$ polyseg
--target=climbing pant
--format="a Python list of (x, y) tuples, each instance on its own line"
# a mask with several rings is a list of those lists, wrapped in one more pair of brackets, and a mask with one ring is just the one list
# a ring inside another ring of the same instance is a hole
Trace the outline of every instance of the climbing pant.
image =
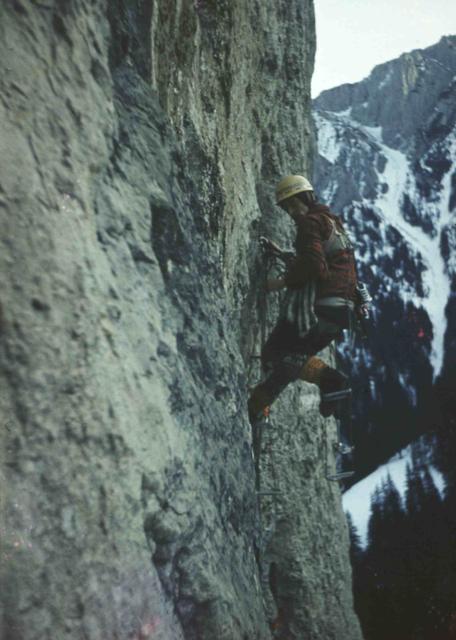
[(309, 356), (313, 356), (327, 346), (335, 339), (341, 336), (343, 328), (351, 328), (354, 322), (352, 310), (348, 307), (316, 306), (315, 311), (318, 321), (305, 335), (300, 336), (294, 324), (283, 319), (278, 322), (265, 344), (261, 356), (263, 369), (265, 373), (265, 379), (253, 389), (249, 401), (249, 416), (252, 421), (267, 406), (273, 403), (288, 384), (296, 380), (311, 377), (308, 381), (318, 384), (322, 372), (327, 366), (319, 359), (310, 360)]

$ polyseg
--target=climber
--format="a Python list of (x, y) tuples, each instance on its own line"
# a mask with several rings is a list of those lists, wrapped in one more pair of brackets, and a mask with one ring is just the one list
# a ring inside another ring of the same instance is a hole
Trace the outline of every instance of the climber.
[(287, 265), (284, 277), (269, 279), (267, 285), (268, 292), (287, 288), (281, 307), (278, 321), (262, 350), (261, 359), (265, 377), (252, 391), (248, 404), (250, 422), (254, 423), (290, 382), (301, 379), (318, 385), (321, 395), (320, 412), (323, 416), (338, 415), (339, 403), (327, 395), (337, 392), (349, 393), (348, 378), (315, 355), (341, 335), (343, 329), (353, 329), (357, 318), (368, 313), (369, 296), (361, 296), (358, 286), (352, 245), (339, 217), (332, 213), (327, 206), (317, 202), (312, 185), (304, 176), (292, 175), (284, 178), (278, 184), (276, 190), (276, 202), (292, 219), (296, 225), (297, 234), (295, 243), (296, 255), (281, 251), (274, 243), (266, 240), (266, 248), (283, 255)]

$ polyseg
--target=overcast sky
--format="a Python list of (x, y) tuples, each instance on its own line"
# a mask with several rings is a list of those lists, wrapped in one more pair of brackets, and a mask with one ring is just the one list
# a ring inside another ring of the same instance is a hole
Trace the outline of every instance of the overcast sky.
[(315, 98), (321, 91), (348, 82), (356, 82), (367, 76), (375, 65), (396, 58), (402, 53), (434, 44), (444, 35), (456, 35), (456, 0), (314, 0), (316, 15), (317, 45), (314, 76), (312, 82), (312, 94)]

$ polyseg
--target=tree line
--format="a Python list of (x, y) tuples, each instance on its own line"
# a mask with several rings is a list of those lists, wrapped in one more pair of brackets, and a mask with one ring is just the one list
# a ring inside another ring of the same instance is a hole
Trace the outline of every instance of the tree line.
[(429, 470), (429, 447), (414, 446), (407, 470), (405, 495), (403, 499), (389, 475), (371, 497), (371, 515), (369, 520), (367, 546), (363, 548), (357, 531), (348, 513), (355, 605), (366, 640), (456, 640), (456, 471), (455, 467), (456, 439), (454, 413), (432, 437), (433, 462), (444, 475), (447, 484), (442, 496), (437, 489)]

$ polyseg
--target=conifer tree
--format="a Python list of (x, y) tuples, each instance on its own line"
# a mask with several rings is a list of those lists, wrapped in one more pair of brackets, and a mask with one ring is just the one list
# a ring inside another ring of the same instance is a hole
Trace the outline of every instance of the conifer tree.
[(353, 522), (351, 514), (347, 510), (346, 515), (348, 527), (350, 542), (350, 559), (353, 567), (360, 564), (363, 554), (363, 549), (360, 536), (356, 527)]
[(387, 476), (371, 496), (371, 515), (368, 527), (368, 547), (359, 554), (356, 550), (356, 537), (352, 534), (355, 543), (353, 558), (356, 606), (366, 640), (456, 640), (456, 529), (448, 526), (451, 519), (447, 493), (444, 502), (439, 494), (428, 466), (430, 454), (417, 446), (410, 462), (407, 466), (405, 500), (403, 501), (391, 477)]

